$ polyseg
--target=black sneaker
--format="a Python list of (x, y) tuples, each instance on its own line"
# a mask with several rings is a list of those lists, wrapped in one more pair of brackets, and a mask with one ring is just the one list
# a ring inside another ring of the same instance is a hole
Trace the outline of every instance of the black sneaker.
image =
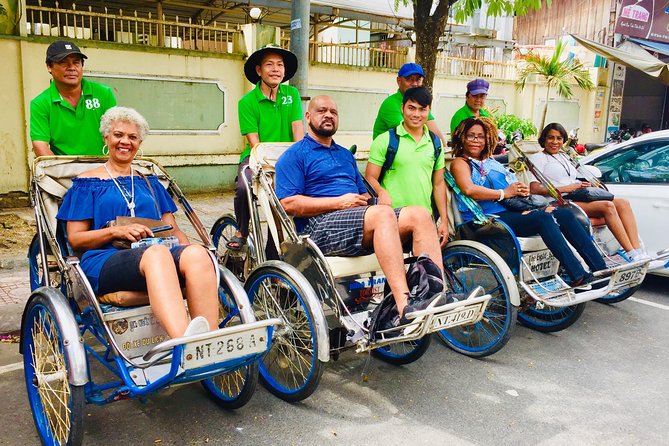
[(447, 293), (444, 298), (444, 300), (443, 304), (450, 304), (466, 300), (469, 296), (467, 294), (459, 293)]
[(406, 335), (413, 333), (418, 329), (424, 316), (420, 316), (410, 320), (406, 318), (407, 314), (433, 307), (443, 305), (450, 295), (445, 295), (442, 293), (438, 293), (430, 299), (426, 299), (421, 301), (411, 303), (404, 308), (402, 316), (398, 320), (398, 325), (404, 325), (412, 323), (412, 324), (404, 329), (403, 333)]
[[(589, 273), (588, 274), (575, 281), (568, 284), (578, 293), (595, 289), (599, 289), (603, 288), (607, 286), (607, 282), (600, 277), (596, 277)], [(596, 281), (600, 281), (596, 283), (592, 283)]]

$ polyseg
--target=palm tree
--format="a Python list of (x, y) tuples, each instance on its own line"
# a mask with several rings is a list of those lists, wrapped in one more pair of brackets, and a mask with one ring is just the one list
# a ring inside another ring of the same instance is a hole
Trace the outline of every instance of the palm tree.
[(554, 51), (550, 59), (543, 56), (538, 56), (530, 53), (526, 58), (526, 64), (520, 73), (519, 78), (516, 82), (516, 88), (521, 92), (531, 76), (536, 74), (544, 77), (547, 85), (546, 100), (543, 111), (540, 129), (544, 129), (548, 105), (548, 101), (551, 88), (555, 87), (558, 95), (566, 99), (570, 99), (573, 95), (572, 88), (570, 82), (575, 81), (578, 86), (583, 89), (588, 91), (593, 90), (595, 86), (590, 77), (588, 70), (577, 59), (571, 58), (561, 61), (561, 57), (566, 45), (561, 38), (557, 43)]

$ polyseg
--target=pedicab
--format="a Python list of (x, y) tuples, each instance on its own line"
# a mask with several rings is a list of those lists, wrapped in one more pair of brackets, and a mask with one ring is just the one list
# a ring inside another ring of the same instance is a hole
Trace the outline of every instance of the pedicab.
[[(538, 235), (533, 237), (517, 237), (508, 225), (491, 215), (484, 215), (478, 203), (461, 192), (450, 172), (446, 172), (445, 177), (451, 193), (471, 211), (474, 217), (468, 221), (463, 221), (455, 199), (451, 201), (456, 227), (455, 240), (476, 240), (493, 249), (508, 264), (516, 279), (518, 293), (512, 293), (514, 305), (519, 306), (518, 319), (525, 326), (543, 332), (553, 332), (563, 330), (575, 323), (584, 311), (586, 302), (593, 300), (615, 302), (625, 299), (639, 287), (648, 269), (649, 260), (631, 262), (612, 249), (611, 237), (605, 237), (607, 229), (598, 226), (594, 233), (589, 219), (578, 206), (565, 200), (556, 192), (554, 197), (560, 206), (567, 206), (577, 217), (584, 227), (594, 238), (595, 243), (605, 259), (608, 269), (593, 274), (596, 278), (590, 289), (573, 289), (563, 279), (564, 274), (559, 263)], [(517, 159), (522, 166), (531, 166), (514, 140), (513, 146)], [(533, 172), (548, 190), (557, 191), (540, 172)]]
[[(81, 445), (83, 433), (84, 403), (102, 405), (115, 401), (136, 397), (146, 397), (167, 387), (199, 381), (214, 400), (225, 409), (239, 408), (249, 401), (257, 382), (258, 359), (269, 349), (274, 330), (282, 324), (279, 319), (256, 319), (241, 283), (229, 271), (218, 266), (220, 324), (217, 330), (171, 339), (157, 321), (149, 306), (119, 307), (100, 303), (67, 243), (64, 226), (55, 217), (62, 198), (71, 185), (71, 178), (104, 163), (107, 158), (85, 157), (40, 157), (32, 164), (30, 196), (37, 223), (36, 250), (30, 250), (31, 280), (32, 292), (23, 312), (20, 348), (23, 358), (28, 399), (38, 433), (43, 445)], [(205, 246), (214, 251), (207, 233), (178, 186), (159, 164), (148, 158), (138, 158), (133, 163), (134, 169), (146, 175), (155, 174), (181, 205)], [(97, 376), (103, 367), (114, 376), (112, 380)]]
[[(451, 291), (466, 294), (469, 298), (409, 314), (410, 324), (372, 333), (369, 324), (370, 317), (388, 291), (385, 278), (375, 255), (355, 257), (339, 257), (325, 256), (309, 237), (297, 233), (293, 220), (285, 212), (274, 191), (273, 183), (275, 162), (291, 143), (260, 143), (253, 148), (250, 160), (251, 180), (246, 183), (251, 220), (246, 246), (241, 251), (226, 250), (226, 242), (231, 239), (237, 229), (234, 217), (227, 215), (221, 217), (211, 229), (212, 239), (218, 249), (219, 261), (245, 281), (245, 287), (258, 317), (280, 317), (284, 322), (269, 351), (260, 362), (260, 379), (271, 392), (284, 400), (298, 401), (310, 395), (317, 387), (324, 364), (347, 349), (369, 353), (391, 364), (400, 365), (416, 361), (424, 354), (430, 343), (430, 333), (441, 333), (453, 326), (472, 326), (468, 342), (463, 347), (483, 356), (499, 350), (506, 344), (515, 322), (513, 309), (510, 304), (509, 291), (513, 278), (512, 274), (493, 250), (476, 242), (464, 241), (447, 246), (442, 255), (452, 268), (446, 271), (449, 282), (457, 284)], [(272, 240), (283, 263), (267, 259), (264, 247), (268, 239)], [(487, 282), (492, 293), (483, 294), (476, 286)]]

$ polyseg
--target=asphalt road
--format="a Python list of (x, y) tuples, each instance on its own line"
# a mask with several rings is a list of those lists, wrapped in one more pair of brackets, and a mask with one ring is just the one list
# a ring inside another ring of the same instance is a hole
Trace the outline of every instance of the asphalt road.
[[(518, 326), (507, 347), (487, 359), (475, 360), (454, 353), (435, 340), (424, 358), (405, 367), (396, 367), (350, 352), (328, 365), (318, 390), (303, 403), (288, 405), (260, 387), (248, 405), (234, 412), (223, 411), (210, 401), (198, 384), (170, 389), (142, 402), (137, 400), (117, 402), (103, 407), (86, 406), (85, 444), (172, 445), (213, 444), (260, 445), (299, 445), (330, 444), (353, 445), (491, 444), (594, 445), (667, 444), (669, 428), (669, 278), (649, 277), (640, 291), (630, 300), (610, 306), (590, 302), (580, 320), (570, 328), (557, 334), (541, 334)], [(16, 344), (1, 343), (0, 348), (0, 445), (38, 444), (26, 396), (22, 370), (6, 371), (20, 359)], [(370, 376), (366, 383), (360, 378), (366, 366)]]

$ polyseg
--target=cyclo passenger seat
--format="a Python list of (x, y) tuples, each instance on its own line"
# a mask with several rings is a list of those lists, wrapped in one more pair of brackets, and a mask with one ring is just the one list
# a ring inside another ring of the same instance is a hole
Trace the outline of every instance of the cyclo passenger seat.
[[(150, 307), (147, 292), (121, 291), (96, 297), (104, 315), (104, 322), (110, 325), (119, 345), (130, 358), (142, 357), (153, 345), (135, 345), (139, 340), (147, 338), (154, 339), (158, 342), (167, 338), (164, 330), (155, 320)], [(65, 194), (71, 186), (73, 178), (106, 162), (107, 158), (60, 156), (58, 157), (42, 157), (35, 164), (33, 174), (34, 182), (30, 187), (37, 187), (48, 226), (44, 231), (55, 237), (57, 233), (61, 257), (76, 256), (67, 241), (64, 225), (56, 219), (57, 212)], [(148, 160), (134, 160), (133, 167), (145, 175), (155, 174), (153, 162)], [(78, 277), (71, 286), (84, 289), (89, 286), (85, 277)], [(80, 310), (87, 304), (78, 302)], [(166, 180), (160, 179), (163, 185), (167, 184)]]
[[(266, 217), (272, 216), (271, 222), (268, 217), (268, 232), (273, 238), (280, 252), (283, 251), (282, 243), (285, 236), (281, 230), (281, 218), (270, 202), (274, 202), (280, 207), (278, 199), (275, 194), (275, 186), (274, 181), (276, 160), (294, 143), (288, 142), (280, 143), (260, 143), (252, 148), (249, 165), (253, 172), (253, 191)], [(376, 254), (371, 254), (366, 256), (350, 257), (324, 256), (335, 278), (381, 270)], [(266, 191), (262, 185), (260, 176), (264, 178), (267, 184), (271, 187), (271, 191)], [(297, 233), (292, 219), (287, 223), (292, 226), (292, 230)], [(274, 197), (267, 196), (268, 192)]]

